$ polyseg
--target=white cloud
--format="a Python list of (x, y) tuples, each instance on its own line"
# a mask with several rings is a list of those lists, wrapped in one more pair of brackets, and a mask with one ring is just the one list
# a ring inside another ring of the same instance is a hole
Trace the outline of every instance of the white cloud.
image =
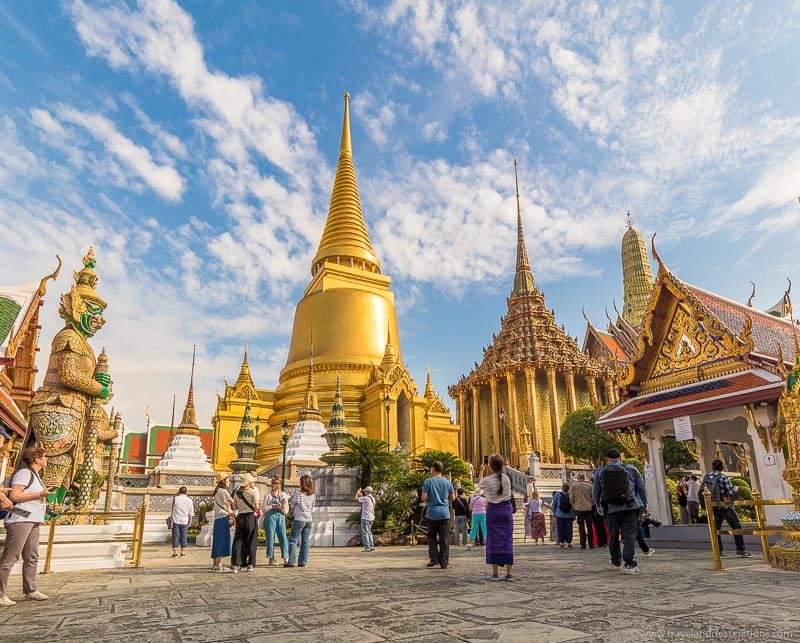
[(443, 123), (439, 121), (434, 121), (425, 124), (422, 128), (421, 133), (424, 140), (429, 141), (435, 141), (441, 143), (447, 140), (447, 130)]
[[(105, 146), (107, 151), (132, 171), (163, 198), (172, 201), (180, 200), (184, 187), (184, 180), (172, 166), (155, 164), (149, 151), (121, 134), (110, 120), (101, 114), (84, 112), (67, 105), (59, 105), (56, 109), (58, 116), (63, 120), (86, 129), (93, 138)], [(52, 117), (46, 119), (44, 110), (38, 110), (35, 115), (37, 122), (46, 129), (55, 126)]]
[(386, 144), (389, 139), (388, 135), (396, 121), (396, 105), (387, 103), (379, 104), (375, 96), (368, 91), (360, 93), (352, 98), (351, 102), (354, 115), (365, 128), (371, 141), (381, 146)]

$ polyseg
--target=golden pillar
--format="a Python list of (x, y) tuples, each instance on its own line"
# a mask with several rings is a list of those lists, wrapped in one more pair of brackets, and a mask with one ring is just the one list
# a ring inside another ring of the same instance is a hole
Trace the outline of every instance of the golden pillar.
[(536, 401), (536, 384), (535, 380), (536, 374), (534, 370), (527, 368), (525, 372), (528, 401), (528, 407), (530, 411), (532, 440), (532, 447), (534, 451), (540, 451), (540, 446), (538, 430), (539, 426), (537, 411), (538, 407)]
[(493, 449), (493, 453), (499, 453), (501, 444), (500, 435), (500, 429), (498, 420), (499, 414), (497, 395), (497, 384), (496, 380), (493, 376), (490, 380), (492, 414), (492, 416)]
[(564, 375), (565, 376), (568, 405), (568, 413), (571, 413), (575, 411), (577, 407), (575, 386), (574, 377), (574, 372), (571, 370), (567, 370)]
[(548, 386), (551, 426), (551, 431), (553, 448), (552, 461), (556, 463), (561, 462), (560, 452), (558, 447), (559, 425), (557, 396), (556, 372), (554, 367), (548, 366), (546, 370)]
[(515, 379), (515, 375), (513, 371), (506, 371), (506, 379), (508, 391), (508, 402), (510, 410), (508, 428), (510, 436), (510, 455), (511, 465), (516, 469), (519, 465), (519, 438), (518, 434), (520, 425), (516, 401)]
[(586, 376), (585, 380), (586, 380), (587, 387), (589, 392), (592, 406), (596, 407), (600, 405), (600, 401), (598, 397), (598, 393), (596, 385), (596, 379), (592, 376)]
[(480, 416), (480, 387), (476, 384), (471, 387), (472, 403), (472, 436), (474, 452), (473, 463), (476, 473), (481, 465), (482, 450)]
[(456, 409), (457, 418), (456, 423), (461, 427), (461, 431), (459, 433), (459, 453), (462, 458), (469, 461), (469, 455), (467, 451), (467, 445), (465, 419), (465, 393), (462, 389), (458, 394)]
[(607, 406), (612, 406), (616, 404), (616, 389), (614, 385), (611, 377), (604, 378), (604, 382), (606, 390), (607, 400)]

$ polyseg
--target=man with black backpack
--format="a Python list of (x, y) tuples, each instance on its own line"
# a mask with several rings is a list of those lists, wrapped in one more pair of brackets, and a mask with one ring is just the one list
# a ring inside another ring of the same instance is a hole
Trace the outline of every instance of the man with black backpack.
[[(723, 474), (724, 464), (721, 459), (715, 459), (712, 463), (712, 471), (705, 475), (701, 484), (700, 495), (701, 504), (705, 504), (703, 494), (706, 488), (710, 490), (712, 503), (726, 503), (724, 507), (717, 506), (713, 507), (713, 516), (716, 530), (719, 530), (725, 520), (733, 530), (741, 529), (741, 523), (733, 506), (729, 504), (734, 496), (738, 493), (738, 488), (731, 483), (728, 477)], [(743, 536), (735, 533), (734, 538), (736, 549), (736, 556), (742, 558), (749, 558), (753, 555), (745, 549)], [(720, 553), (723, 556), (721, 536), (717, 535)]]
[[(608, 463), (597, 471), (594, 480), (592, 494), (598, 513), (605, 515), (609, 530), (609, 548), (612, 568), (623, 569), (628, 574), (635, 574), (637, 566), (635, 558), (636, 535), (638, 528), (638, 517), (640, 510), (647, 506), (646, 493), (643, 479), (636, 467), (621, 463), (621, 453), (616, 449), (612, 448), (605, 451)], [(622, 552), (620, 552), (620, 535), (623, 541)]]

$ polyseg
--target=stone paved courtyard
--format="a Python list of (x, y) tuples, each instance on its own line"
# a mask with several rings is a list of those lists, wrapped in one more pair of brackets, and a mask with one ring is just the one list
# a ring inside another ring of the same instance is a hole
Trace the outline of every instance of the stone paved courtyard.
[[(692, 550), (659, 550), (640, 561), (641, 574), (628, 576), (610, 568), (606, 550), (585, 551), (524, 544), (516, 548), (515, 582), (489, 582), (482, 549), (453, 549), (450, 569), (426, 569), (426, 548), (381, 548), (368, 555), (356, 549), (312, 549), (308, 568), (299, 569), (257, 567), (253, 573), (210, 574), (209, 550), (192, 547), (187, 558), (170, 559), (167, 546), (149, 546), (144, 549), (145, 568), (63, 573), (40, 576), (39, 588), (53, 599), (44, 603), (27, 602), (0, 610), (0, 641), (173, 641), (323, 642), (328, 641), (544, 641), (751, 640), (800, 641), (800, 575), (772, 570), (756, 556), (750, 560), (726, 559), (727, 572), (712, 572), (710, 553)], [(21, 577), (13, 576), (9, 596), (21, 599)]]

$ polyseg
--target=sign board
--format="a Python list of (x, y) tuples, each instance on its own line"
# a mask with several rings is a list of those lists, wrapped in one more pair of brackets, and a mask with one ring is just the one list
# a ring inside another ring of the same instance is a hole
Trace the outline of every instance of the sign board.
[(764, 462), (766, 466), (773, 466), (777, 464), (777, 459), (775, 454), (771, 453), (768, 453), (764, 455)]
[(689, 415), (673, 418), (673, 421), (676, 441), (685, 441), (694, 439), (690, 417)]
[(645, 474), (645, 479), (650, 480), (654, 480), (655, 478), (653, 469), (652, 465), (648, 464), (645, 464), (644, 468)]

